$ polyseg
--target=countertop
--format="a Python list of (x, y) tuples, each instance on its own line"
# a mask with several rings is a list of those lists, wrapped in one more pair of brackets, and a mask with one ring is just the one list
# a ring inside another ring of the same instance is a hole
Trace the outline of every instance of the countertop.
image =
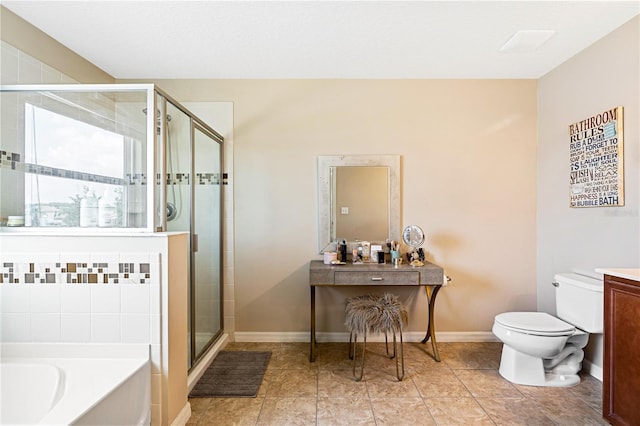
[[(368, 263), (353, 264), (350, 262), (341, 265), (324, 264), (322, 260), (312, 260), (310, 263), (310, 285), (335, 285), (334, 272), (364, 273), (388, 273), (392, 274), (403, 273), (415, 273), (419, 274), (419, 281), (414, 285), (447, 285), (447, 280), (442, 267), (427, 261), (425, 261), (423, 266), (415, 267), (408, 264), (403, 264), (396, 267), (388, 263), (384, 264)], [(382, 282), (377, 285), (384, 285)]]
[(640, 282), (640, 269), (626, 268), (597, 268), (596, 272), (602, 273), (608, 275), (634, 280)]

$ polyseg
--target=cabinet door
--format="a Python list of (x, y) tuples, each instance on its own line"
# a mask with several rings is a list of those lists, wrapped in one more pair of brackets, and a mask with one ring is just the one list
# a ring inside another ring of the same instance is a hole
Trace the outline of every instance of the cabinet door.
[(614, 425), (640, 425), (640, 412), (638, 405), (640, 390), (640, 287), (638, 282), (610, 276), (605, 276), (605, 299), (604, 314), (605, 326), (604, 343), (605, 347), (604, 358), (603, 416)]

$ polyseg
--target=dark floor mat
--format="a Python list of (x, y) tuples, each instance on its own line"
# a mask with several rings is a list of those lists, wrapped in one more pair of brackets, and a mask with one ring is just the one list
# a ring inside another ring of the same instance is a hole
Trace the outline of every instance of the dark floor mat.
[(190, 393), (188, 397), (255, 397), (261, 384), (272, 352), (238, 351), (221, 351), (204, 373)]

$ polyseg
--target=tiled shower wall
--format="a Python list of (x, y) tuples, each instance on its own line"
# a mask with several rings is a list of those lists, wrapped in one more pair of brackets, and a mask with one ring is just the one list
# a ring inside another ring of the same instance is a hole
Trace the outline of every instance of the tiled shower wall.
[[(159, 258), (158, 254), (106, 253), (7, 253), (4, 249), (0, 259), (0, 282), (1, 312), (0, 341), (22, 342), (153, 343), (152, 352), (159, 353), (159, 304), (160, 297), (159, 274)], [(5, 84), (73, 84), (79, 82), (5, 42), (0, 40), (0, 83)]]
[(0, 52), (1, 58), (0, 65), (0, 81), (3, 85), (18, 84), (68, 84), (79, 83), (76, 80), (25, 53), (9, 44), (4, 41), (0, 40)]
[[(5, 85), (14, 84), (73, 84), (79, 82), (0, 39), (0, 83)], [(224, 195), (224, 218), (223, 222), (224, 280), (224, 330), (232, 334), (235, 329), (234, 242), (233, 191), (233, 180), (229, 179), (223, 187)], [(233, 104), (229, 102), (183, 103), (192, 111), (198, 115), (225, 137), (224, 148), (224, 172), (228, 177), (233, 175)], [(0, 128), (0, 133), (10, 130), (3, 124)]]
[[(4, 245), (0, 234), (0, 273), (4, 276), (0, 287), (0, 304), (2, 308), (0, 319), (0, 340), (14, 341), (105, 342), (137, 342), (148, 337), (151, 344), (152, 376), (152, 425), (161, 422), (162, 374), (160, 368), (161, 353), (160, 334), (161, 269), (156, 254), (119, 253), (117, 248), (109, 247), (110, 252), (100, 251), (75, 253), (69, 250), (59, 253), (44, 252), (13, 253), (19, 257), (7, 257), (8, 245)], [(0, 84), (71, 84), (79, 82), (0, 39)], [(230, 178), (224, 188), (224, 328), (229, 333), (235, 329), (233, 238), (233, 186)], [(215, 118), (215, 129), (225, 136), (224, 153), (224, 173), (231, 177), (233, 166), (233, 104), (229, 102), (203, 102), (185, 105), (208, 123)], [(23, 277), (23, 282), (8, 284), (4, 281), (5, 263), (16, 263), (16, 270), (27, 269), (33, 276), (34, 283), (26, 283), (32, 276)], [(144, 283), (130, 282), (141, 277), (109, 276), (120, 272), (120, 264), (134, 264), (134, 274), (142, 273), (135, 268), (148, 263), (150, 269)], [(86, 274), (86, 283), (78, 284), (78, 280), (85, 280), (84, 275), (76, 278), (76, 283), (67, 283), (68, 275), (57, 276), (54, 283), (50, 274), (71, 274), (68, 264), (75, 264), (82, 274)], [(89, 264), (93, 270), (93, 258), (100, 269), (106, 263), (109, 283), (102, 282), (105, 272), (88, 272)], [(58, 272), (45, 272), (52, 259)], [(3, 125), (0, 129), (0, 142), (4, 133), (12, 130)], [(59, 306), (59, 311), (54, 311), (54, 306)], [(29, 271), (32, 263), (34, 272)], [(50, 324), (46, 319), (54, 319)], [(99, 283), (91, 283), (95, 279)]]

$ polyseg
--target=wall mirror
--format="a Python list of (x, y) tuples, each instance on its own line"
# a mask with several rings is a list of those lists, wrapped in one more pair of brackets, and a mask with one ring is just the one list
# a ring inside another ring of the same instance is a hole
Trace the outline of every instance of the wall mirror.
[(335, 249), (333, 243), (337, 239), (346, 240), (351, 248), (356, 239), (361, 240), (384, 243), (386, 239), (400, 240), (401, 195), (400, 190), (400, 155), (351, 155), (349, 156), (318, 156), (319, 232), (318, 245), (320, 252)]

